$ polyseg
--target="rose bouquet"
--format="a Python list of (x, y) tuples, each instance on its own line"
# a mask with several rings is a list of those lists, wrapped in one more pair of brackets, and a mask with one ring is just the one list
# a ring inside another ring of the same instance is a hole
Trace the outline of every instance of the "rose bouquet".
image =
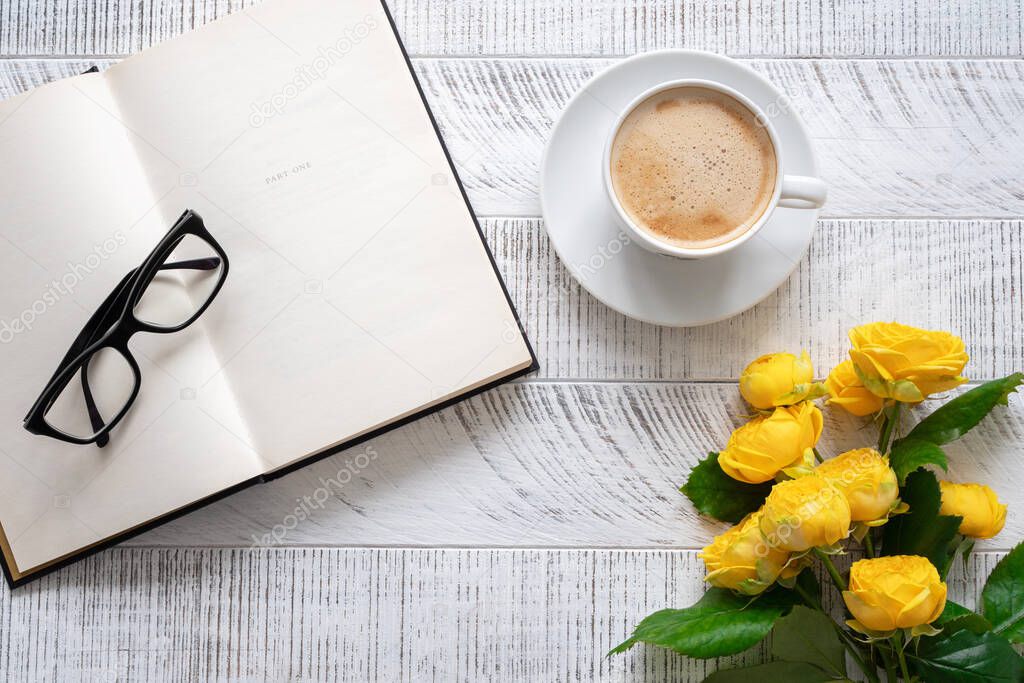
[[(976, 539), (994, 537), (1005, 526), (1006, 508), (985, 484), (941, 482), (933, 471), (948, 469), (943, 446), (961, 437), (1013, 393), (1024, 378), (1020, 373), (977, 386), (948, 401), (905, 433), (901, 430), (901, 411), (937, 393), (952, 390), (968, 380), (962, 374), (968, 359), (963, 341), (949, 333), (916, 329), (896, 323), (875, 323), (851, 329), (849, 358), (833, 369), (824, 383), (816, 383), (808, 354), (775, 353), (753, 361), (740, 376), (739, 389), (754, 415), (733, 433), (724, 448), (696, 465), (682, 489), (701, 513), (734, 524), (701, 551), (711, 587), (697, 603), (685, 609), (667, 609), (648, 615), (613, 653), (624, 651), (639, 642), (663, 646), (692, 657), (709, 658), (744, 652), (772, 633), (771, 662), (717, 672), (706, 680), (717, 683), (776, 680), (812, 682), (861, 678), (871, 681), (1023, 681), (1024, 661), (1012, 644), (1024, 642), (1024, 544), (1017, 545), (996, 567), (985, 584), (977, 613), (947, 599), (946, 577), (956, 557), (967, 558)], [(817, 400), (878, 424), (878, 444), (827, 457), (816, 448), (824, 426)], [(834, 620), (824, 606), (822, 591), (836, 590), (846, 611), (842, 621)], [(857, 558), (845, 572), (835, 560), (848, 552)], [(817, 576), (828, 577), (823, 589)]]

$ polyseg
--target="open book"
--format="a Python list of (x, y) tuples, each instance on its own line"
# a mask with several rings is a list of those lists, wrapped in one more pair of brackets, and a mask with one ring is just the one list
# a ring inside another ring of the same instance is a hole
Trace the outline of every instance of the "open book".
[[(378, 0), (273, 0), (131, 57), (105, 71), (62, 80), (0, 103), (0, 437), (0, 542), (8, 581), (15, 585), (253, 482), (264, 480), (534, 368), (536, 364), (386, 10)], [(137, 334), (129, 344), (142, 372), (141, 393), (105, 448), (70, 444), (25, 432), (21, 421), (81, 328), (116, 284), (145, 258), (186, 208), (197, 212), (230, 259), (230, 271), (217, 298), (198, 321), (178, 334)]]

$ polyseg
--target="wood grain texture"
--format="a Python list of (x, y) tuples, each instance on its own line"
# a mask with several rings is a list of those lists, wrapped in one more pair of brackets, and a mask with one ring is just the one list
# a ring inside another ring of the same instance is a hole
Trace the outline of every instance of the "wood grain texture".
[[(1012, 56), (1021, 53), (1022, 15), (1020, 4), (1012, 0), (964, 1), (837, 0), (826, 4), (812, 0), (654, 0), (642, 4), (623, 0), (487, 0), (390, 0), (389, 4), (409, 51), (415, 55), (621, 55), (667, 47), (695, 48), (736, 55), (767, 56)], [(132, 53), (255, 2), (239, 0), (140, 0), (130, 3), (109, 3), (96, 0), (10, 0), (0, 5), (0, 53), (23, 55), (116, 55)]]
[[(701, 594), (702, 563), (693, 551), (405, 549), (130, 549), (111, 550), (13, 593), (0, 590), (0, 679), (43, 681), (198, 680), (209, 681), (468, 681), (497, 680), (530, 683), (565, 681), (696, 681), (719, 667), (755, 662), (767, 654), (767, 642), (727, 662), (691, 660), (660, 649), (639, 646), (624, 655), (604, 657), (647, 612), (692, 604)], [(984, 581), (1001, 556), (980, 552), (972, 556), (967, 574), (957, 565), (950, 578), (950, 598), (974, 607)], [(826, 603), (835, 605), (839, 597), (829, 589)]]
[[(368, 442), (369, 452), (359, 446), (261, 486), (256, 486), (130, 541), (134, 545), (277, 546), (288, 545), (528, 547), (617, 547), (700, 548), (726, 527), (700, 516), (678, 489), (694, 465), (710, 451), (720, 449), (749, 412), (733, 383), (537, 383), (505, 385)], [(947, 448), (951, 465), (948, 478), (955, 481), (982, 481), (992, 486), (1012, 510), (1024, 509), (1024, 497), (1018, 484), (1024, 477), (1024, 400), (1016, 396), (975, 430)], [(820, 450), (828, 456), (873, 443), (878, 431), (839, 410), (828, 409)], [(1024, 516), (1011, 514), (1002, 535), (981, 545), (986, 549), (1008, 549), (1024, 539)], [(930, 412), (937, 404), (928, 401), (923, 409)]]
[[(815, 0), (390, 0), (390, 6), (464, 179), (488, 237), (543, 364), (537, 379), (490, 392), (338, 456), (238, 495), (14, 592), (0, 590), (0, 680), (549, 681), (694, 681), (719, 666), (641, 647), (616, 658), (603, 657), (650, 610), (690, 604), (701, 592), (703, 568), (694, 551), (721, 528), (699, 517), (676, 489), (699, 456), (721, 445), (745, 412), (733, 383), (673, 381), (732, 379), (752, 356), (767, 350), (808, 348), (822, 372), (845, 351), (844, 330), (853, 323), (885, 318), (956, 330), (969, 341), (974, 378), (999, 376), (1024, 366), (1021, 245), (1024, 161), (1024, 12), (1017, 1)], [(662, 47), (689, 47), (740, 56), (789, 94), (812, 134), (831, 201), (809, 253), (788, 282), (760, 306), (727, 322), (691, 331), (646, 326), (610, 311), (579, 288), (555, 257), (537, 215), (537, 165), (551, 126), (570, 96), (614, 57)], [(0, 98), (145, 48), (249, 4), (250, 0), (0, 0)], [(949, 449), (954, 478), (989, 482), (1011, 506), (1009, 526), (987, 551), (1006, 549), (1024, 538), (1020, 488), (1024, 426), (1021, 398)], [(950, 597), (971, 607), (1001, 554), (981, 551), (950, 577)], [(866, 442), (858, 420), (828, 411), (823, 449), (834, 452)], [(725, 665), (760, 660), (763, 645)], [(612, 380), (563, 384), (559, 379)]]
[[(1024, 126), (1018, 125), (1024, 113), (1024, 61), (875, 60), (760, 60), (746, 62), (789, 96), (794, 109), (805, 122), (817, 153), (821, 177), (828, 183), (830, 196), (822, 215), (833, 217), (983, 216), (1018, 217), (1024, 212), (1024, 195), (1014, 178), (1020, 177), (1024, 155)], [(478, 212), (484, 215), (538, 215), (537, 184), (541, 154), (551, 126), (567, 102), (591, 76), (612, 63), (606, 60), (462, 60), (424, 59), (415, 65)]]
[[(806, 60), (756, 60), (747, 62), (783, 90), (806, 123), (817, 152), (821, 174), (830, 187), (830, 199), (822, 214), (831, 217), (1018, 217), (1024, 214), (1024, 194), (1017, 179), (1024, 174), (1024, 60)], [(601, 59), (416, 59), (416, 70), (478, 214), (500, 216), (539, 216), (538, 187), (539, 161), (551, 127), (568, 100), (593, 75), (613, 62)], [(107, 60), (0, 60), (0, 98), (108, 61)]]
[(991, 379), (1024, 369), (1024, 265), (1024, 225), (1021, 221), (949, 220), (821, 220), (809, 251), (789, 280), (758, 306), (727, 321), (691, 329), (664, 328), (632, 320), (599, 303), (575, 281), (554, 252), (541, 221), (533, 219), (485, 219), (482, 226), (541, 363), (539, 378), (722, 380), (737, 378), (748, 362), (765, 352), (808, 349), (821, 377), (847, 355), (847, 329), (874, 320), (896, 320), (930, 329), (953, 329), (966, 340), (971, 358), (967, 373), (974, 379)]

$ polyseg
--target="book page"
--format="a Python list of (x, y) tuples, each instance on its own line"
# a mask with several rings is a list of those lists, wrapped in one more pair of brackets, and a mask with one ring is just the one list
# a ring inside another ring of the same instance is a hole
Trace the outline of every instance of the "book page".
[(232, 270), (217, 305), (203, 321), (260, 456), (269, 471), (530, 365), (532, 360), (383, 9), (377, 0), (301, 0), (266, 3), (156, 47), (109, 69), (105, 74), (132, 129), (161, 155), (148, 158), (147, 172), (157, 187), (176, 185), (167, 199), (197, 209), (229, 255)]
[[(174, 335), (138, 334), (129, 345), (142, 373), (142, 387), (134, 406), (112, 434), (108, 447), (74, 445), (25, 431), (21, 422), (87, 320), (128, 272), (139, 266), (168, 230), (182, 208), (162, 200), (166, 189), (154, 187), (143, 168), (161, 154), (138, 139), (124, 120), (101, 74), (90, 74), (45, 86), (0, 104), (0, 318), (0, 375), (5, 381), (0, 406), (0, 540), (15, 576), (258, 475), (261, 468), (203, 329), (199, 325)], [(80, 409), (63, 428), (91, 433), (77, 379), (65, 391)], [(116, 366), (89, 374), (98, 400), (117, 378)]]

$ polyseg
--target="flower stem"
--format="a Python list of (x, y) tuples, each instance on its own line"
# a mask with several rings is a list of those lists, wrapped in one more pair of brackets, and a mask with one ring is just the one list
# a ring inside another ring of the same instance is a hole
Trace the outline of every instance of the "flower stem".
[(815, 548), (813, 552), (824, 564), (834, 584), (839, 591), (845, 591), (847, 587), (845, 582), (832, 561), (830, 557), (819, 549)]
[(957, 540), (957, 544), (952, 553), (948, 555), (939, 573), (942, 581), (946, 581), (948, 574), (951, 569), (954, 562), (958, 556), (963, 556), (964, 552), (969, 552), (974, 542), (965, 545), (965, 537), (959, 534), (953, 538)]
[(850, 655), (868, 679), (870, 683), (880, 683), (873, 664), (868, 661), (866, 661), (861, 650), (855, 643), (851, 643), (848, 634), (837, 624), (833, 621), (833, 625)]
[(884, 455), (888, 452), (890, 440), (899, 421), (899, 417), (901, 405), (899, 402), (895, 402), (892, 406), (886, 409), (878, 445), (878, 451)]
[(819, 599), (816, 599), (810, 594), (797, 582), (794, 586), (794, 591), (803, 598), (809, 607), (820, 610), (822, 607)]
[[(870, 683), (880, 683), (873, 666), (866, 662), (862, 652), (857, 644), (851, 640), (848, 634), (836, 623), (830, 618), (831, 623), (845, 648), (849, 653), (851, 657), (867, 677)], [(802, 597), (809, 607), (824, 612), (819, 599), (807, 592), (800, 584), (796, 583), (793, 588), (796, 593)]]
[(908, 682), (911, 680), (904, 652), (903, 644), (899, 640), (898, 636), (895, 635), (891, 638), (896, 652), (902, 677), (904, 681)]
[(899, 650), (897, 654), (902, 674), (903, 680), (909, 683), (911, 679), (907, 665), (905, 656), (903, 651)]
[(865, 550), (867, 554), (868, 558), (872, 558), (876, 557), (874, 545), (870, 528), (864, 536), (864, 542)]
[(824, 462), (824, 459), (816, 447), (812, 449), (813, 451), (814, 456), (818, 463), (820, 463)]
[(891, 656), (884, 648), (879, 647), (878, 650), (880, 653), (884, 662), (887, 676), (887, 680), (891, 683), (896, 683), (897, 679), (898, 681), (896, 668)]
[(957, 555), (957, 552), (954, 550), (953, 554), (948, 555), (944, 562), (942, 567), (939, 572), (942, 581), (946, 581), (948, 574)]

